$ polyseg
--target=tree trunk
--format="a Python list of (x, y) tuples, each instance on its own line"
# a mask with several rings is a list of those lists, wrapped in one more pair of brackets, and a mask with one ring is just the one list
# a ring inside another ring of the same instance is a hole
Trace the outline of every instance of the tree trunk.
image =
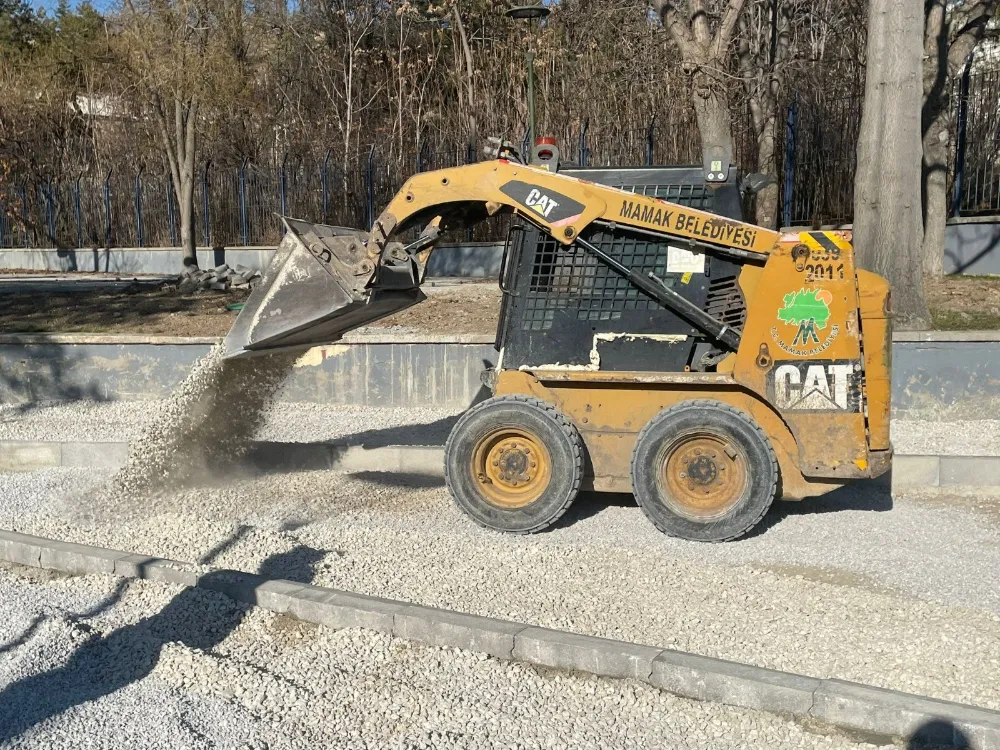
[(702, 154), (707, 153), (708, 147), (721, 146), (732, 156), (733, 152), (733, 138), (728, 97), (721, 87), (714, 84), (707, 74), (699, 72), (694, 77), (693, 103), (702, 145)]
[(162, 99), (154, 94), (153, 101), (157, 123), (170, 169), (174, 192), (178, 205), (183, 266), (198, 265), (195, 244), (193, 199), (194, 193), (197, 101), (192, 99), (184, 100), (176, 96), (173, 102), (172, 118), (168, 118), (167, 109)]
[(180, 231), (180, 241), (183, 259), (183, 266), (198, 265), (196, 253), (194, 222), (194, 204), (193, 175), (182, 176), (182, 181), (186, 179), (186, 184), (181, 185), (175, 192), (178, 200)]
[(946, 102), (935, 112), (929, 112), (925, 107), (925, 115), (930, 114), (931, 121), (925, 128), (923, 143), (923, 219), (924, 233), (922, 257), (924, 275), (935, 278), (943, 277), (943, 258), (948, 200), (947, 196), (950, 126), (950, 114)]
[(886, 277), (892, 286), (897, 326), (908, 331), (929, 328), (930, 318), (924, 297), (922, 271), (923, 232), (921, 210), (921, 125), (923, 26), (922, 4), (895, 0), (870, 0), (865, 102), (858, 143), (858, 166), (855, 182), (854, 242), (859, 266)]
[[(758, 151), (757, 168), (759, 172), (773, 178), (777, 175), (776, 143), (777, 121), (776, 111), (772, 109), (764, 118), (762, 131), (758, 137)], [(776, 228), (778, 224), (779, 196), (779, 186), (776, 179), (756, 195), (755, 220), (758, 225), (769, 228)]]

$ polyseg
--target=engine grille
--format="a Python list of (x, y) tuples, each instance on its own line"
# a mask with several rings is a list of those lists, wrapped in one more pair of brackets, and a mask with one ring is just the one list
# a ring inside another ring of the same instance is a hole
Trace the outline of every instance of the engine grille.
[(741, 332), (745, 323), (747, 313), (745, 300), (739, 285), (737, 276), (726, 276), (712, 279), (707, 293), (706, 310), (712, 316), (740, 332)]

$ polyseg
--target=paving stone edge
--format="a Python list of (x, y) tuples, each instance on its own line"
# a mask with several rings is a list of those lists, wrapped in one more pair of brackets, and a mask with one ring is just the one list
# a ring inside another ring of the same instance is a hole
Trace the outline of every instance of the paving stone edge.
[(976, 750), (1000, 750), (1000, 712), (836, 679), (820, 679), (668, 649), (594, 637), (364, 595), (230, 570), (213, 570), (187, 563), (0, 530), (0, 561), (76, 574), (100, 574), (146, 579), (216, 591), (235, 600), (334, 628), (361, 627), (440, 647), (459, 648), (546, 667), (595, 674), (603, 677), (636, 679), (678, 696), (780, 714), (804, 723), (826, 725), (870, 737), (914, 739)]

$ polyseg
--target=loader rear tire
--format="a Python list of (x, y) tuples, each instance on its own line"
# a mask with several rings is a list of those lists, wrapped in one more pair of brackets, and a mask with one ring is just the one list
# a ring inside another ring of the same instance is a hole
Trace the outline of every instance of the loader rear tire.
[(660, 530), (670, 535), (696, 541), (717, 542), (732, 540), (748, 532), (764, 517), (776, 494), (779, 477), (777, 461), (771, 444), (764, 432), (751, 417), (735, 407), (714, 400), (692, 400), (679, 403), (662, 411), (648, 423), (638, 435), (632, 458), (632, 480), (635, 497), (646, 516)]
[(445, 479), (456, 505), (477, 524), (493, 530), (519, 534), (539, 532), (562, 516), (578, 494), (584, 473), (584, 453), (582, 439), (573, 424), (550, 404), (528, 396), (510, 395), (490, 399), (475, 406), (460, 418), (451, 432), (445, 447)]

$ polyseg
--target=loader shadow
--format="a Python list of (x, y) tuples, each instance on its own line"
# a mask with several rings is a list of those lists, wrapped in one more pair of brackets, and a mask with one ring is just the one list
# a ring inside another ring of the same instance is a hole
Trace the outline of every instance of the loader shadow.
[[(840, 488), (823, 496), (799, 501), (775, 501), (758, 525), (736, 542), (760, 536), (792, 516), (807, 516), (848, 511), (883, 512), (892, 510), (893, 502), (889, 486), (880, 482), (865, 482)], [(638, 504), (631, 493), (612, 493), (582, 492), (559, 521), (552, 525), (548, 530), (556, 530), (597, 517), (610, 508), (638, 508)]]
[(889, 485), (881, 481), (864, 480), (854, 484), (849, 484), (818, 497), (813, 497), (798, 501), (775, 501), (758, 525), (737, 541), (755, 538), (778, 526), (787, 519), (794, 517), (820, 515), (830, 513), (853, 511), (880, 513), (892, 511), (894, 505)]
[(336, 443), (353, 446), (362, 445), (368, 447), (377, 447), (391, 445), (420, 445), (443, 446), (461, 413), (430, 422), (369, 430), (350, 434), (338, 439)]
[[(135, 623), (121, 627), (104, 636), (92, 636), (60, 667), (19, 680), (0, 690), (0, 743), (8, 742), (38, 724), (79, 705), (100, 699), (147, 677), (155, 668), (165, 644), (179, 642), (190, 648), (208, 651), (216, 647), (240, 625), (249, 610), (248, 606), (226, 598), (222, 600), (210, 591), (215, 587), (232, 589), (234, 579), (246, 584), (248, 592), (265, 579), (280, 578), (308, 582), (314, 577), (314, 565), (325, 556), (325, 552), (300, 545), (288, 551), (271, 556), (262, 563), (257, 576), (229, 571), (214, 571), (201, 577), (198, 588), (188, 588), (176, 595), (162, 610)], [(123, 581), (115, 593), (90, 613), (84, 613), (80, 621), (114, 605), (126, 589), (129, 581)], [(26, 642), (38, 627), (34, 622), (18, 641)]]
[(378, 471), (360, 471), (349, 473), (352, 477), (366, 481), (376, 483), (383, 486), (397, 488), (423, 489), (440, 488), (445, 486), (444, 476), (439, 476), (410, 472)]

